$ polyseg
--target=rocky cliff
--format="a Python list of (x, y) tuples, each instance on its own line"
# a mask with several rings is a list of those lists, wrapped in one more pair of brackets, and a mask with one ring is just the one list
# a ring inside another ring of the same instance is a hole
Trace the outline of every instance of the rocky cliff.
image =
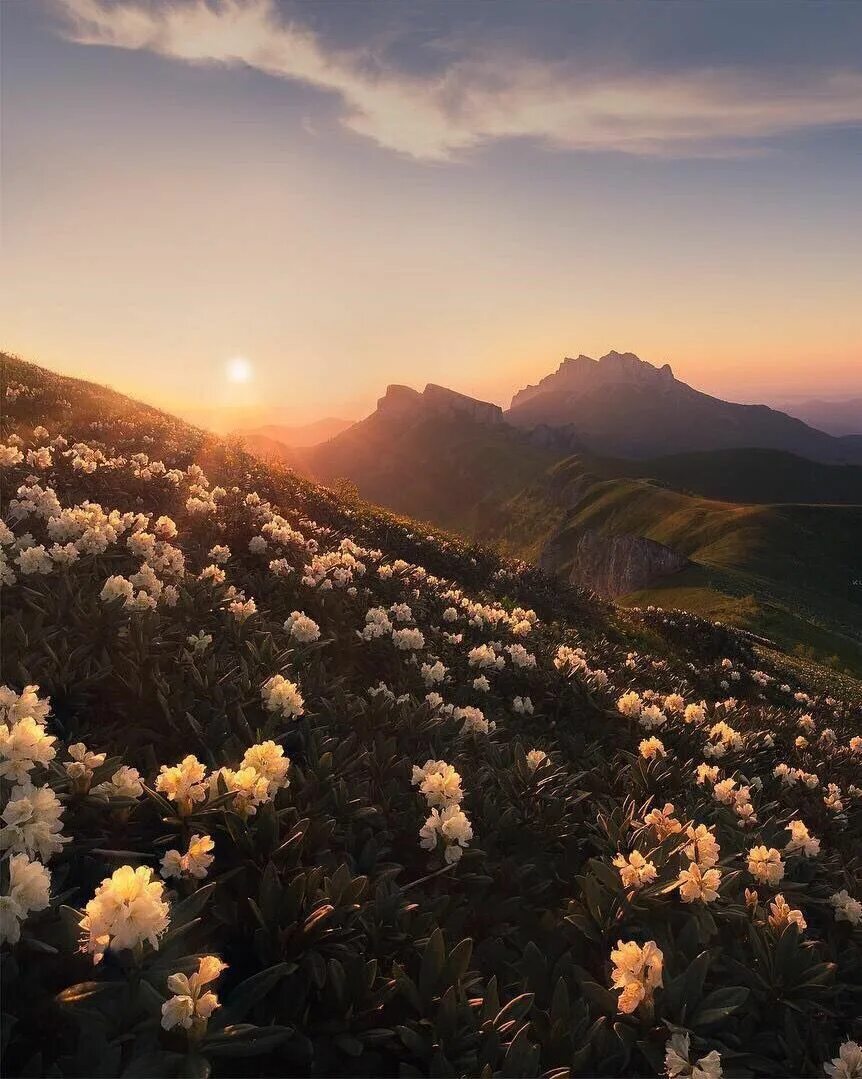
[(406, 385), (388, 385), (385, 395), (377, 401), (377, 412), (387, 417), (408, 418), (415, 414), (431, 412), (448, 416), (466, 416), (478, 422), (501, 425), (504, 421), (502, 408), (492, 403), (481, 401), (436, 384), (427, 384), (422, 394)]
[(622, 383), (654, 387), (670, 384), (674, 381), (673, 371), (668, 363), (659, 368), (629, 352), (621, 353), (613, 350), (597, 360), (583, 354), (576, 357), (565, 357), (555, 372), (544, 377), (536, 385), (529, 385), (515, 394), (510, 405), (513, 410), (544, 393), (564, 394), (582, 394), (600, 387)]
[(689, 565), (689, 559), (659, 542), (633, 535), (611, 535), (587, 528), (578, 537), (572, 548), (572, 536), (557, 536), (550, 540), (540, 555), (539, 564), (548, 571), (562, 574), (572, 583), (588, 587), (602, 597), (612, 598), (648, 587), (661, 578), (678, 572)]

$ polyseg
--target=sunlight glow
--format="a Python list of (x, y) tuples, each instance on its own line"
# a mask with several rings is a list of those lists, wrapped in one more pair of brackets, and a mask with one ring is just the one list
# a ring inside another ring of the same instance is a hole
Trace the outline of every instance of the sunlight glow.
[(227, 366), (227, 376), (230, 381), (236, 383), (245, 383), (250, 381), (253, 376), (253, 369), (249, 360), (243, 356), (237, 356), (229, 360)]

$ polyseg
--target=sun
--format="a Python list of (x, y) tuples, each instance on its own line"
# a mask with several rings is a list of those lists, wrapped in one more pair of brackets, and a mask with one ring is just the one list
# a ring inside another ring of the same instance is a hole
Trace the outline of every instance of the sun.
[(236, 383), (245, 383), (250, 381), (253, 376), (253, 369), (249, 360), (243, 356), (236, 356), (228, 361), (226, 368), (227, 377), (229, 381)]

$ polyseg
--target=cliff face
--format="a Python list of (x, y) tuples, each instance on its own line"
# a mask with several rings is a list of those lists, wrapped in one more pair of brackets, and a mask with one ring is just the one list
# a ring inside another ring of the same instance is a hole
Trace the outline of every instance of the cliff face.
[(428, 384), (422, 393), (404, 385), (389, 385), (384, 396), (377, 401), (377, 412), (388, 417), (409, 418), (420, 413), (435, 413), (450, 416), (466, 416), (478, 422), (501, 425), (504, 421), (502, 407), (478, 400), (436, 384)]
[(427, 384), (422, 395), (423, 402), (429, 407), (439, 412), (450, 414), (466, 415), (479, 422), (501, 425), (504, 421), (502, 408), (497, 405), (479, 400), (435, 384)]
[(559, 537), (550, 540), (540, 556), (539, 563), (546, 570), (557, 573), (564, 568), (561, 563), (565, 556), (567, 579), (572, 583), (588, 587), (601, 596), (608, 598), (624, 595), (649, 586), (662, 577), (678, 572), (690, 564), (686, 557), (658, 542), (638, 536), (626, 535), (611, 536), (588, 528), (578, 537), (573, 556), (569, 560), (570, 540), (565, 553)]
[(620, 353), (614, 350), (597, 360), (582, 354), (577, 357), (566, 357), (556, 371), (542, 378), (538, 384), (527, 386), (514, 395), (511, 404), (513, 410), (544, 393), (567, 394), (583, 394), (600, 387), (621, 383), (654, 387), (666, 386), (675, 381), (671, 367), (666, 364), (660, 368), (642, 360), (633, 353)]

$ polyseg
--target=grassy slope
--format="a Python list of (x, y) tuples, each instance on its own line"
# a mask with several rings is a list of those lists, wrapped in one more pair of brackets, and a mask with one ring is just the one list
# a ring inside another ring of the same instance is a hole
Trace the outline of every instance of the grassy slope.
[(605, 478), (643, 478), (678, 491), (714, 499), (751, 503), (862, 504), (862, 467), (854, 465), (827, 465), (782, 451), (765, 449), (734, 449), (668, 455), (640, 461), (590, 456), (583, 458), (594, 473)]
[(326, 483), (345, 476), (355, 483), (363, 497), (399, 512), (478, 538), (484, 533), (481, 508), (499, 507), (547, 469), (555, 459), (555, 453), (527, 445), (517, 433), (504, 426), (489, 426), (464, 419), (452, 420), (436, 415), (419, 420), (405, 429), (375, 415), (307, 455), (309, 472)]
[[(836, 657), (841, 666), (862, 673), (862, 591), (850, 582), (862, 576), (862, 508), (850, 506), (752, 505), (715, 501), (661, 488), (638, 478), (600, 479), (588, 472), (579, 457), (558, 463), (544, 478), (482, 517), (483, 536), (493, 538), (506, 552), (535, 558), (548, 538), (561, 527), (562, 546), (573, 548), (584, 528), (604, 533), (641, 535), (683, 552), (694, 564), (689, 570), (620, 600), (627, 604), (685, 608), (771, 637), (790, 648), (797, 644), (822, 658)], [(565, 557), (557, 568), (566, 573)], [(566, 515), (567, 502), (575, 507)]]
[(644, 536), (679, 550), (696, 563), (686, 578), (674, 577), (652, 589), (623, 598), (623, 602), (683, 606), (772, 637), (789, 647), (797, 643), (823, 657), (837, 656), (842, 665), (862, 672), (862, 646), (853, 637), (862, 621), (862, 594), (856, 600), (850, 578), (862, 575), (862, 525), (862, 510), (849, 506), (736, 504), (657, 486), (652, 480), (711, 492), (719, 488), (763, 502), (767, 495), (781, 493), (813, 498), (818, 485), (834, 497), (850, 497), (859, 470), (810, 463), (778, 451), (738, 451), (677, 455), (646, 462), (617, 461), (580, 455), (558, 461), (555, 452), (534, 447), (506, 428), (432, 417), (403, 428), (374, 416), (307, 455), (307, 470), (326, 483), (347, 476), (365, 499), (496, 546), (507, 555), (537, 560), (548, 539), (559, 531), (574, 544), (583, 528)]

